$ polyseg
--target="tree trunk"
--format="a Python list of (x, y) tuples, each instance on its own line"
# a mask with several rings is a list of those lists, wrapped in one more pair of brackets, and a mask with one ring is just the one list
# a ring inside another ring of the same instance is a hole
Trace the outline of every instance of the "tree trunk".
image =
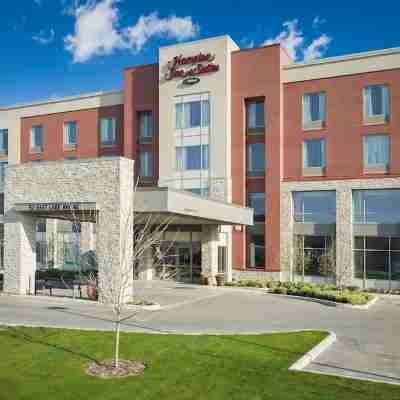
[(120, 315), (118, 315), (115, 325), (115, 337), (114, 356), (114, 368), (118, 368), (119, 366), (119, 351), (120, 331)]

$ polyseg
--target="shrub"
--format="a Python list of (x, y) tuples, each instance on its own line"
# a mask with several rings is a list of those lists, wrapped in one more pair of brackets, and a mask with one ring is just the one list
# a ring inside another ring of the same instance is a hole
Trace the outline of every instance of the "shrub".
[(287, 294), (287, 289), (285, 287), (281, 286), (278, 286), (273, 289), (273, 293), (278, 294)]

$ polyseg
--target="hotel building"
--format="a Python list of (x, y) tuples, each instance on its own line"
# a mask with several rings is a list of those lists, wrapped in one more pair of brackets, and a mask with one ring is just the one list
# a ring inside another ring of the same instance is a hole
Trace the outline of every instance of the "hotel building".
[[(165, 236), (166, 243), (173, 243), (176, 280), (197, 282), (202, 274), (212, 277), (224, 272), (227, 279), (301, 279), (316, 282), (333, 281), (345, 273), (347, 283), (361, 287), (400, 287), (400, 56), (400, 48), (381, 50), (296, 63), (280, 44), (241, 50), (228, 35), (159, 48), (159, 63), (125, 68), (123, 90), (85, 95), (0, 108), (0, 143), (3, 219), (0, 232), (4, 240), (1, 268), (5, 290), (18, 293), (31, 292), (34, 287), (34, 271), (49, 266), (43, 250), (51, 234), (57, 238), (53, 268), (76, 268), (74, 254), (92, 250), (101, 253), (98, 246), (112, 229), (113, 209), (123, 209), (126, 193), (132, 193), (134, 181), (140, 180), (134, 212), (172, 216), (173, 223)], [(78, 209), (93, 208), (101, 214), (100, 227), (85, 219), (79, 226), (60, 220), (69, 218), (60, 209), (63, 204), (76, 204)], [(136, 275), (141, 279), (158, 279), (160, 274), (149, 261)]]

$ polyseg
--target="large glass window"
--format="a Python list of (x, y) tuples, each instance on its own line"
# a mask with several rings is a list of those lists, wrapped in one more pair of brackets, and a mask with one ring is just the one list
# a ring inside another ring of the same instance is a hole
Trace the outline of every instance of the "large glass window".
[(304, 124), (309, 124), (315, 122), (321, 122), (325, 121), (325, 100), (326, 96), (324, 92), (319, 92), (315, 93), (308, 93), (303, 96), (303, 118)]
[(185, 102), (176, 104), (176, 129), (183, 129), (199, 127), (209, 127), (210, 109), (209, 100), (203, 100), (201, 101)]
[(329, 236), (296, 236), (295, 241), (296, 247), (294, 252), (295, 256), (295, 265), (296, 273), (300, 275), (311, 276), (334, 276), (336, 263), (335, 242), (333, 238)]
[(0, 187), (2, 188), (5, 182), (5, 176), (6, 168), (8, 164), (8, 162), (0, 162)]
[(247, 133), (255, 133), (260, 131), (264, 131), (265, 123), (264, 100), (251, 100), (246, 103), (246, 111)]
[(389, 135), (368, 135), (364, 137), (364, 167), (372, 167), (376, 166), (381, 167), (381, 166), (386, 167), (389, 165)]
[(209, 153), (208, 145), (196, 145), (194, 146), (188, 146), (176, 147), (176, 167), (178, 171), (191, 170), (195, 170), (208, 169), (208, 165)]
[(261, 223), (248, 228), (247, 233), (248, 233), (249, 253), (249, 268), (265, 268), (265, 224)]
[(145, 143), (150, 142), (152, 141), (153, 133), (153, 122), (152, 113), (151, 111), (148, 111), (144, 112), (140, 112), (139, 115), (139, 134), (140, 142)]
[(249, 175), (263, 175), (265, 172), (265, 163), (266, 165), (265, 156), (265, 143), (255, 143), (253, 144), (248, 144), (247, 149), (247, 171)]
[(248, 194), (248, 206), (254, 209), (254, 220), (257, 221), (264, 221), (265, 219), (266, 193), (256, 192), (252, 192)]
[(304, 168), (319, 167), (325, 167), (325, 139), (312, 139), (310, 140), (305, 140), (303, 143), (303, 162)]
[(377, 117), (381, 116), (388, 117), (389, 115), (389, 90), (388, 86), (384, 85), (373, 85), (365, 88), (364, 103), (364, 108), (366, 117)]
[(398, 205), (400, 204), (400, 189), (392, 189), (386, 190), (378, 189), (372, 190), (357, 190), (353, 191), (353, 217), (354, 223), (363, 224), (373, 223), (374, 224), (396, 224), (400, 223), (400, 214)]
[(295, 222), (307, 222), (323, 224), (329, 224), (336, 223), (336, 191), (310, 191), (306, 192), (293, 192), (294, 210), (294, 218)]
[(116, 143), (116, 119), (114, 118), (101, 118), (100, 123), (100, 134), (101, 144), (104, 145), (111, 145)]
[(36, 151), (40, 151), (42, 150), (43, 142), (43, 127), (40, 125), (36, 126), (31, 127), (31, 149)]
[(400, 280), (400, 238), (394, 237), (354, 237), (354, 264), (355, 268), (354, 273), (355, 277), (361, 279), (373, 279), (396, 280)]
[(8, 151), (8, 130), (6, 129), (0, 129), (0, 153), (7, 153)]
[(152, 177), (153, 175), (153, 156), (152, 152), (140, 152), (140, 176), (143, 177)]
[(69, 146), (76, 146), (77, 142), (77, 123), (74, 121), (71, 121), (64, 123), (64, 145)]

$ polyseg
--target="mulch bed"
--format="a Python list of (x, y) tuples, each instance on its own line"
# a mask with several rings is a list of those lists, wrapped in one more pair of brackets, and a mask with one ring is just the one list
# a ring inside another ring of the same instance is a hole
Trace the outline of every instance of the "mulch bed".
[(86, 371), (89, 375), (98, 377), (106, 379), (109, 378), (120, 378), (132, 376), (138, 376), (143, 375), (146, 365), (140, 361), (120, 360), (118, 369), (114, 367), (114, 360), (106, 360), (102, 362), (90, 362), (87, 367)]

